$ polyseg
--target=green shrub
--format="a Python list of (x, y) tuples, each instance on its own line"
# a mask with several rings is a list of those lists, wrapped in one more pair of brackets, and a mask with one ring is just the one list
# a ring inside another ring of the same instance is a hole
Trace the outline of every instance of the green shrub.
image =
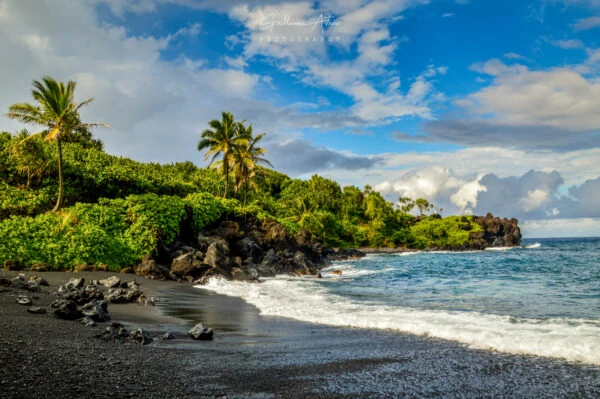
[(427, 248), (431, 247), (444, 248), (454, 248), (459, 249), (468, 244), (471, 231), (476, 232), (481, 230), (481, 226), (473, 221), (472, 217), (451, 216), (442, 219), (433, 217), (427, 217), (410, 228), (410, 231), (414, 239), (414, 248)]
[(116, 271), (122, 267), (134, 265), (146, 254), (156, 254), (160, 244), (170, 244), (179, 234), (180, 224), (185, 214), (185, 205), (183, 200), (177, 197), (148, 194), (140, 196), (130, 196), (125, 199), (109, 200), (103, 199), (97, 204), (79, 204), (56, 213), (41, 214), (35, 217), (19, 217), (13, 216), (0, 222), (0, 259), (18, 259), (26, 265), (42, 262), (48, 263), (59, 269), (70, 269), (79, 264), (106, 264), (110, 270)]

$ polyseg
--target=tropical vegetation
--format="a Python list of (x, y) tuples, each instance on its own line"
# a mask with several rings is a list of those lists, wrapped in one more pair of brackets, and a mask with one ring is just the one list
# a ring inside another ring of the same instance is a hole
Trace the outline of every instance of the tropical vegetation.
[(70, 269), (82, 263), (103, 265), (112, 270), (134, 265), (145, 255), (155, 255), (181, 235), (182, 220), (191, 217), (191, 228), (197, 232), (227, 218), (253, 217), (259, 220), (274, 219), (292, 233), (307, 230), (330, 247), (389, 247), (430, 248), (460, 247), (469, 241), (469, 232), (481, 229), (470, 217), (442, 217), (438, 213), (428, 214), (437, 208), (425, 199), (400, 198), (395, 205), (370, 187), (341, 186), (332, 180), (316, 175), (307, 180), (293, 178), (272, 169), (265, 149), (260, 146), (265, 134), (254, 135), (252, 124), (236, 121), (231, 113), (223, 112), (220, 119), (210, 120), (208, 128), (201, 133), (198, 147), (211, 167), (199, 167), (190, 161), (167, 164), (143, 163), (106, 153), (100, 141), (92, 136), (88, 128), (99, 125), (82, 123), (78, 111), (88, 100), (78, 104), (74, 101), (75, 82), (64, 84), (47, 77), (34, 84), (33, 96), (37, 104), (16, 104), (10, 107), (8, 116), (28, 124), (41, 125), (45, 130), (32, 136), (26, 131), (0, 134), (0, 261), (15, 260), (25, 265), (48, 264), (57, 269)]

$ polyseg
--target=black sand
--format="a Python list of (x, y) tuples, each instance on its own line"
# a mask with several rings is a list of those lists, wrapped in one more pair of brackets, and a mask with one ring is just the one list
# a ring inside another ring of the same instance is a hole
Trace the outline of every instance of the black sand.
[[(56, 319), (49, 314), (33, 315), (26, 312), (27, 307), (16, 303), (17, 290), (0, 288), (0, 398), (135, 397), (147, 398), (226, 397), (230, 398), (399, 397), (600, 397), (600, 367), (538, 357), (509, 355), (469, 349), (460, 344), (391, 332), (340, 328), (309, 324), (281, 318), (260, 316), (255, 308), (238, 299), (212, 294), (186, 284), (156, 282), (137, 277), (145, 294), (158, 296), (161, 300), (156, 307), (140, 307), (134, 304), (108, 306), (112, 319), (124, 322), (128, 328), (141, 327), (156, 335), (167, 330), (176, 332), (178, 339), (143, 346), (130, 340), (122, 343), (94, 338), (105, 326), (87, 327), (75, 322)], [(43, 293), (33, 293), (35, 305), (48, 307), (59, 284), (76, 275), (69, 273), (36, 273), (51, 282)], [(185, 337), (184, 332), (197, 322), (203, 322), (215, 330), (215, 341), (197, 342)], [(105, 278), (111, 273), (77, 273), (88, 279)], [(0, 277), (15, 276), (14, 272), (0, 272)], [(120, 274), (121, 279), (130, 280), (133, 276)]]

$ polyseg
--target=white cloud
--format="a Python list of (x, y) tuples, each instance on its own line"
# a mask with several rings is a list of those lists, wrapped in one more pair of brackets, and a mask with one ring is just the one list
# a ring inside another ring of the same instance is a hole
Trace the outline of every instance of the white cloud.
[(513, 52), (509, 52), (509, 53), (504, 54), (504, 58), (510, 59), (513, 60), (528, 60), (528, 58), (519, 54)]
[[(241, 5), (232, 8), (229, 13), (232, 18), (244, 24), (246, 30), (243, 41), (244, 56), (247, 61), (256, 56), (264, 56), (274, 65), (287, 72), (293, 72), (304, 84), (331, 88), (350, 97), (354, 102), (351, 113), (368, 123), (381, 124), (407, 116), (416, 116), (422, 118), (431, 118), (430, 102), (440, 101), (444, 96), (435, 91), (429, 78), (437, 74), (446, 74), (447, 67), (432, 69), (433, 75), (424, 74), (416, 78), (406, 92), (400, 92), (400, 80), (395, 71), (388, 68), (394, 63), (394, 54), (400, 44), (409, 40), (405, 37), (391, 37), (389, 28), (390, 19), (411, 6), (426, 3), (422, 1), (403, 1), (379, 0), (370, 2), (362, 1), (328, 1), (320, 5), (325, 9), (337, 10), (340, 14), (335, 16), (339, 24), (330, 26), (322, 33), (320, 25), (301, 25), (307, 22), (315, 21), (322, 11), (317, 10), (312, 2), (283, 3), (276, 5), (257, 6)], [(356, 44), (356, 57), (342, 61), (332, 61), (327, 54), (334, 48), (338, 51), (351, 44)], [(382, 77), (392, 82), (383, 90), (372, 82)], [(317, 41), (290, 42), (289, 37), (316, 37)], [(278, 20), (280, 24), (270, 24)], [(301, 24), (292, 26), (292, 22)], [(328, 40), (321, 40), (322, 35)]]
[(465, 184), (455, 193), (450, 196), (450, 201), (458, 207), (459, 207), (462, 212), (466, 212), (470, 213), (477, 205), (477, 200), (479, 192), (484, 191), (488, 191), (486, 187), (480, 184), (480, 177), (476, 178), (478, 179), (472, 181)]
[(530, 170), (550, 171), (548, 165), (556, 165), (568, 185), (581, 184), (600, 175), (600, 163), (596, 160), (600, 159), (600, 152), (598, 148), (560, 153), (545, 151), (528, 151), (495, 147), (477, 147), (444, 152), (420, 152), (388, 153), (378, 155), (384, 160), (382, 165), (385, 169), (380, 170), (382, 180), (395, 180), (400, 178), (407, 169), (422, 169), (437, 166), (452, 170), (459, 179), (470, 181), (474, 180), (477, 174), (483, 174), (494, 173), (501, 177), (505, 177), (523, 174)]
[(442, 18), (448, 18), (453, 17), (456, 15), (453, 13), (444, 13), (443, 15), (442, 13)]
[(567, 40), (563, 40), (553, 41), (552, 44), (563, 49), (584, 49), (585, 47), (584, 43), (581, 40), (577, 39), (571, 39)]
[(526, 197), (522, 198), (520, 201), (523, 211), (529, 212), (540, 207), (549, 197), (550, 193), (544, 190), (537, 188), (539, 189), (532, 190), (528, 192)]
[(455, 103), (478, 115), (494, 115), (496, 120), (509, 124), (545, 126), (576, 130), (595, 129), (600, 125), (600, 113), (596, 111), (600, 108), (600, 83), (585, 77), (574, 68), (563, 67), (539, 71), (532, 70), (522, 65), (507, 66), (497, 59), (474, 65), (472, 70), (492, 76), (494, 80), (492, 84)]
[(582, 19), (578, 20), (573, 26), (573, 29), (577, 31), (587, 30), (595, 28), (600, 26), (600, 16), (591, 16), (593, 17), (589, 17)]

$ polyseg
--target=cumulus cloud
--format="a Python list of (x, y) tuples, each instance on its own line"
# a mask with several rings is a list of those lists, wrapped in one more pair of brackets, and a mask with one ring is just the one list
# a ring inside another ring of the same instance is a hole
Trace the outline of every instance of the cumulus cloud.
[[(536, 220), (566, 218), (599, 218), (600, 214), (600, 177), (594, 178), (577, 185), (571, 185), (569, 189), (565, 189), (565, 181), (558, 171), (549, 171), (531, 170), (521, 175), (498, 176), (494, 173), (485, 173), (471, 178), (463, 173), (439, 166), (431, 166), (424, 168), (400, 172), (392, 179), (387, 179), (373, 187), (384, 194), (388, 200), (395, 201), (401, 196), (407, 196), (413, 198), (424, 197), (451, 214), (475, 214), (482, 215), (490, 212), (501, 217), (516, 217), (523, 220)], [(385, 158), (382, 163), (386, 165)]]
[(426, 198), (435, 204), (438, 208), (442, 208), (449, 212), (463, 211), (470, 205), (476, 204), (477, 200), (477, 190), (472, 182), (466, 181), (460, 178), (450, 169), (439, 166), (433, 166), (425, 168), (406, 171), (393, 180), (386, 180), (374, 186), (374, 189), (385, 195), (388, 200), (397, 201), (399, 197), (420, 198)]
[(487, 190), (478, 192), (477, 205), (474, 209), (474, 213), (484, 213), (490, 211), (506, 217), (513, 216), (534, 219), (546, 218), (545, 208), (553, 196), (557, 194), (559, 187), (565, 182), (559, 173), (555, 171), (549, 173), (532, 170), (519, 177), (514, 176), (501, 178), (492, 173), (482, 177), (479, 182)]

